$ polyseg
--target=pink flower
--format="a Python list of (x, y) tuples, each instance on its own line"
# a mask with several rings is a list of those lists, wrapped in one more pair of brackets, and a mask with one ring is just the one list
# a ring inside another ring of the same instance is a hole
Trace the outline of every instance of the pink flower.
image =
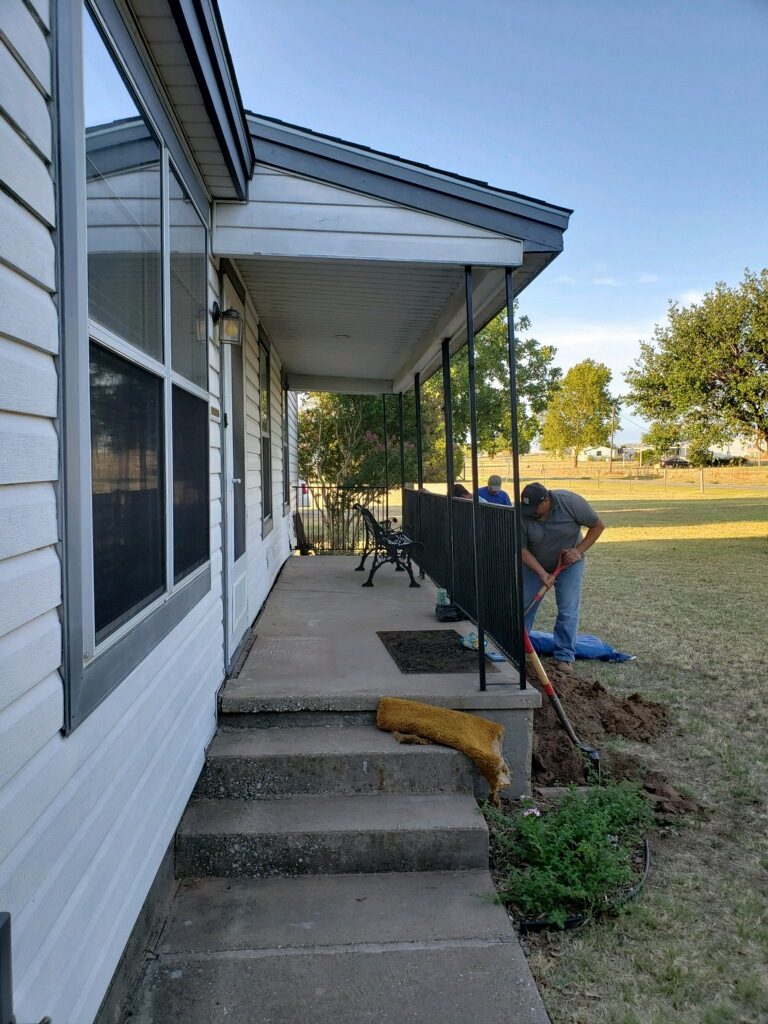
[(539, 809), (534, 807), (530, 807), (523, 812), (523, 816), (533, 816), (540, 817), (541, 813)]

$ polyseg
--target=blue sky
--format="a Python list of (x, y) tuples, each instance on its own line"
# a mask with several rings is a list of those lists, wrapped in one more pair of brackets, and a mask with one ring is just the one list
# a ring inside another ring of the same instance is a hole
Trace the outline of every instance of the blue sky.
[[(695, 301), (718, 280), (737, 285), (746, 266), (756, 270), (768, 264), (768, 0), (483, 0), (471, 6), (464, 0), (219, 0), (244, 104), (252, 110), (574, 209), (562, 256), (521, 295), (520, 309), (531, 317), (534, 337), (558, 347), (557, 364), (565, 368), (588, 356), (607, 362), (614, 374), (614, 393), (623, 391), (622, 371), (637, 357), (639, 339), (651, 338), (654, 324), (665, 320), (668, 300)], [(621, 439), (637, 439), (640, 431), (632, 411), (623, 419)]]

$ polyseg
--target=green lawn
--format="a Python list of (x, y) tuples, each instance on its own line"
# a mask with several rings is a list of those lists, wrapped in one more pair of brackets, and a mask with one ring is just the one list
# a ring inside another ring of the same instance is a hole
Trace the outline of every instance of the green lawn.
[[(701, 820), (684, 819), (653, 839), (653, 871), (641, 899), (623, 916), (583, 930), (531, 941), (529, 955), (554, 1024), (756, 1024), (768, 1021), (768, 815), (768, 498), (746, 491), (720, 499), (707, 494), (689, 499), (606, 497), (582, 490), (606, 521), (607, 531), (588, 557), (580, 627), (637, 656), (635, 663), (579, 668), (623, 696), (636, 691), (670, 706), (673, 722), (668, 731), (651, 745), (620, 743), (711, 808)], [(551, 629), (554, 601), (549, 597), (536, 626)]]

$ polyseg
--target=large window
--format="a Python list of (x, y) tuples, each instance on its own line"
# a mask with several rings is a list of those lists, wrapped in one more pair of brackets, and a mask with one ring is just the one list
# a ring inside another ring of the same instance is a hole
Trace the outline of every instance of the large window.
[(171, 162), (168, 150), (114, 57), (98, 23), (86, 7), (83, 21), (89, 367), (92, 579), (83, 581), (89, 621), (83, 622), (85, 657), (96, 658), (177, 592), (182, 583), (209, 561), (207, 228)]

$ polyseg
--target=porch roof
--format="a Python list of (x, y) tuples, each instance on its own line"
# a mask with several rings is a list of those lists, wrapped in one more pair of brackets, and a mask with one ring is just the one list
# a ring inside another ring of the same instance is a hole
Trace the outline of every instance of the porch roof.
[(214, 253), (235, 259), (269, 335), (278, 347), (292, 389), (383, 393), (409, 390), (418, 371), (425, 380), (437, 367), (442, 339), (450, 338), (452, 351), (465, 343), (464, 266), (474, 267), (474, 317), (477, 330), (505, 306), (504, 267), (513, 268), (513, 292), (517, 295), (561, 252), (570, 214), (568, 209), (258, 115), (246, 115), (257, 158), (247, 205), (217, 204), (213, 242)]

